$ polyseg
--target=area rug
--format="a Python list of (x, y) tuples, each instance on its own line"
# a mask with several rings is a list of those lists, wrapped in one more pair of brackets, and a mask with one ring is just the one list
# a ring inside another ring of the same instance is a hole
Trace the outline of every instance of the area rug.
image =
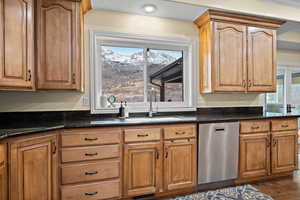
[(179, 197), (168, 199), (171, 200), (273, 200), (273, 198), (272, 197), (261, 192), (257, 189), (250, 185), (245, 185), (241, 186), (233, 187), (228, 188), (211, 191), (192, 194), (183, 196), (177, 196)]

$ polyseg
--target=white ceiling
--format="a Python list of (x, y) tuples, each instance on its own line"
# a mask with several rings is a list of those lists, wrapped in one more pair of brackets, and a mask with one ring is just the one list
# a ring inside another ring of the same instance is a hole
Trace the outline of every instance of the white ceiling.
[[(160, 17), (171, 18), (180, 20), (193, 21), (199, 16), (203, 14), (207, 9), (207, 8), (185, 4), (162, 0), (92, 0), (92, 5), (93, 9), (97, 9), (117, 11), (137, 14), (144, 15)], [(154, 4), (158, 8), (156, 12), (151, 14), (146, 14), (141, 7), (146, 4)]]
[[(208, 8), (186, 4), (178, 3), (172, 1), (160, 0), (92, 0), (92, 5), (93, 9), (106, 10), (131, 13), (142, 15), (145, 15), (159, 17), (170, 18), (180, 20), (190, 21), (194, 21), (197, 17), (202, 15)], [(281, 34), (287, 32), (300, 32), (300, 23), (294, 22), (288, 22), (279, 29), (278, 34)], [(289, 49), (300, 50), (300, 43), (293, 43), (285, 41), (278, 41), (278, 47), (280, 48)], [(154, 4), (157, 8), (157, 12), (150, 14), (146, 14), (142, 8), (146, 4)], [(298, 2), (300, 7), (300, 0), (263, 0), (266, 1), (279, 2), (288, 4), (293, 5)]]
[(290, 6), (293, 6), (300, 7), (300, 1), (298, 0), (263, 0), (266, 1), (273, 2), (282, 4)]

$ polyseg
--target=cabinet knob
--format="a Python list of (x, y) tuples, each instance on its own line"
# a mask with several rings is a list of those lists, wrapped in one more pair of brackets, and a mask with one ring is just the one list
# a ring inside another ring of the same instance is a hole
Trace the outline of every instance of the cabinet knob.
[(183, 131), (181, 132), (176, 132), (176, 135), (183, 135), (187, 132)]

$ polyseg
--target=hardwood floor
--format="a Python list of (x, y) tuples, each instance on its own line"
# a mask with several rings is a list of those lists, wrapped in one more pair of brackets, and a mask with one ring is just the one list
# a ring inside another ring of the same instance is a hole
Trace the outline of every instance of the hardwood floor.
[[(252, 185), (261, 191), (267, 194), (272, 196), (275, 200), (300, 200), (300, 170), (299, 170), (295, 172), (293, 177), (289, 177), (279, 178), (274, 180), (257, 183), (251, 184)], [(300, 154), (298, 154), (298, 161), (300, 165)]]

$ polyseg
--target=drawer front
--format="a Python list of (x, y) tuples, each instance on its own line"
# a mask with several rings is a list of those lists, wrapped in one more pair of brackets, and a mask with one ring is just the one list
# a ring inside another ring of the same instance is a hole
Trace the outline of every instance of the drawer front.
[(61, 193), (61, 199), (64, 200), (94, 200), (107, 199), (120, 197), (120, 182), (117, 178), (117, 180), (98, 182), (99, 183), (85, 184), (73, 186), (62, 186)]
[(253, 133), (262, 132), (266, 132), (270, 131), (270, 125), (269, 121), (265, 120), (251, 120), (247, 121), (241, 121), (241, 128), (240, 132), (243, 133)]
[(98, 162), (82, 164), (66, 165), (62, 166), (62, 184), (67, 184), (83, 182), (101, 180), (111, 178), (118, 178), (120, 175), (120, 162), (118, 161), (100, 161), (102, 162)]
[(129, 129), (125, 130), (125, 142), (134, 142), (147, 141), (151, 141), (160, 140), (161, 136), (161, 129), (159, 128), (153, 128), (151, 129)]
[(180, 127), (176, 127), (164, 128), (164, 138), (167, 139), (172, 139), (187, 138), (191, 138), (196, 136), (195, 126), (184, 126)]
[(272, 131), (280, 131), (293, 130), (297, 129), (298, 125), (297, 124), (297, 119), (290, 119), (286, 118), (288, 119), (272, 119), (271, 122)]
[(62, 144), (63, 147), (76, 146), (101, 145), (102, 144), (115, 144), (120, 143), (120, 139), (121, 131), (120, 129), (93, 129), (89, 130), (85, 129), (83, 130), (76, 130), (64, 133), (61, 138)]
[(84, 161), (100, 159), (115, 158), (119, 157), (120, 155), (120, 145), (102, 145), (104, 146), (88, 147), (84, 147), (68, 148), (64, 148), (60, 151), (62, 151), (62, 162), (67, 162)]

